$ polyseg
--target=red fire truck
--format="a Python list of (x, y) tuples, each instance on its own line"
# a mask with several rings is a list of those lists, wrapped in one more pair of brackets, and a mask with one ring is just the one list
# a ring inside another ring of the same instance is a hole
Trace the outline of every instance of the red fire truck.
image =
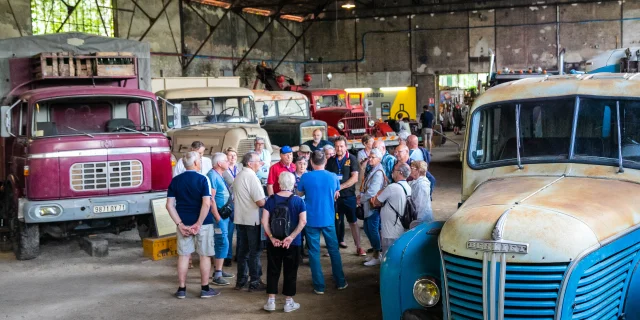
[(5, 250), (10, 242), (17, 259), (34, 259), (39, 253), (39, 239), (44, 234), (57, 238), (88, 232), (118, 232), (131, 229), (138, 225), (142, 235), (149, 232), (151, 224), (152, 200), (165, 197), (171, 178), (171, 157), (168, 139), (162, 133), (154, 94), (150, 93), (149, 44), (126, 40), (100, 37), (76, 33), (69, 33), (0, 40), (0, 73), (5, 80), (0, 85), (0, 94), (3, 98), (1, 110), (0, 169), (2, 204), (0, 208), (0, 239)]

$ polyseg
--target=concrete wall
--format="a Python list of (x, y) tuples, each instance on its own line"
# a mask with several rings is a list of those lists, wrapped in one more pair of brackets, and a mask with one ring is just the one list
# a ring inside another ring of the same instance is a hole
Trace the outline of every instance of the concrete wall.
[[(558, 45), (567, 51), (566, 62), (574, 67), (584, 66), (584, 61), (601, 52), (618, 47), (640, 44), (640, 0), (625, 1), (553, 5), (533, 5), (529, 7), (494, 9), (446, 13), (393, 16), (352, 20), (325, 21), (312, 26), (307, 34), (305, 53), (307, 59), (322, 56), (324, 60), (324, 73), (331, 71), (333, 76), (332, 86), (357, 87), (400, 86), (418, 84), (418, 101), (425, 101), (430, 95), (435, 97), (432, 74), (488, 72), (490, 49), (496, 53), (497, 68), (525, 69), (531, 67), (540, 67), (555, 70), (557, 65)], [(307, 71), (313, 74), (316, 78), (320, 77), (320, 64), (307, 64)], [(393, 8), (389, 8), (387, 15), (393, 14)], [(313, 84), (318, 85), (320, 81), (315, 79)], [(340, 32), (336, 35), (336, 24)]]

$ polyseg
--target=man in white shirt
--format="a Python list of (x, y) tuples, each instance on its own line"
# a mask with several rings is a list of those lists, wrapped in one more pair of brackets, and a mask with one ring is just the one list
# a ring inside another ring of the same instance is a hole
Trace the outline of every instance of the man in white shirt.
[(407, 196), (411, 196), (411, 188), (406, 180), (410, 175), (410, 166), (402, 162), (394, 168), (393, 176), (395, 183), (390, 184), (385, 188), (373, 199), (376, 206), (383, 206), (380, 213), (381, 237), (382, 252), (381, 259), (382, 261), (385, 254), (388, 249), (398, 238), (404, 234), (405, 230), (398, 216), (404, 215), (405, 208), (407, 201)]
[(264, 138), (260, 137), (256, 137), (254, 144), (254, 152), (258, 154), (260, 159), (263, 163), (262, 165), (256, 173), (262, 184), (262, 185), (266, 185), (271, 164), (271, 151), (265, 149), (265, 142)]
[[(249, 284), (249, 291), (260, 291), (266, 289), (266, 285), (260, 280), (261, 270), (260, 255), (261, 251), (261, 240), (260, 207), (264, 206), (265, 202), (265, 196), (263, 188), (256, 174), (260, 170), (262, 163), (257, 153), (251, 152), (244, 155), (242, 161), (243, 169), (236, 177), (233, 183), (234, 215), (234, 223), (237, 230), (237, 276), (236, 289), (239, 290)], [(249, 279), (247, 279), (247, 265), (249, 270)]]
[[(211, 159), (208, 157), (204, 157), (205, 145), (200, 141), (194, 141), (191, 145), (190, 151), (194, 151), (199, 153), (201, 160), (201, 164), (200, 169), (198, 172), (205, 175), (213, 168)], [(173, 171), (173, 177), (174, 177), (186, 171), (186, 169), (181, 158), (176, 164)]]

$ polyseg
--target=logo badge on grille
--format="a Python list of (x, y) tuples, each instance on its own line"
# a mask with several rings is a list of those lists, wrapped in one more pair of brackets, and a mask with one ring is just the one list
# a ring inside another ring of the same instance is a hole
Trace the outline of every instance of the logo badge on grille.
[(469, 240), (467, 243), (467, 249), (474, 250), (491, 252), (500, 253), (508, 253), (527, 254), (528, 250), (529, 244), (502, 240)]

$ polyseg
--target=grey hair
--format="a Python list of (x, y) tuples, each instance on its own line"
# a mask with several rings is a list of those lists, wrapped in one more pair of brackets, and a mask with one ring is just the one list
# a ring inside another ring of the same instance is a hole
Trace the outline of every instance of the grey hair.
[(323, 151), (329, 150), (333, 150), (335, 149), (334, 146), (333, 146), (329, 144), (328, 144), (323, 147)]
[(295, 183), (295, 177), (292, 173), (288, 172), (285, 171), (280, 174), (278, 180), (280, 187), (281, 191), (292, 191), (294, 187)]
[(254, 155), (257, 156), (259, 156), (260, 155), (254, 152), (249, 152), (243, 155), (242, 162), (241, 162), (243, 167), (247, 167), (248, 169), (248, 165), (252, 160)]
[(182, 160), (185, 168), (192, 168), (195, 166), (195, 162), (200, 160), (200, 154), (195, 151), (191, 151), (186, 153)]
[(375, 148), (373, 148), (370, 152), (370, 154), (372, 154), (377, 158), (382, 159), (383, 155), (381, 151), (379, 149)]
[(406, 164), (401, 164), (398, 168), (397, 170), (400, 174), (402, 176), (406, 179), (410, 174), (410, 166)]
[(262, 142), (264, 143), (265, 141), (266, 140), (262, 137), (256, 137), (254, 143), (254, 144), (258, 142)]
[(223, 154), (225, 153), (217, 152), (212, 157), (212, 163), (214, 167), (218, 167), (218, 163), (221, 161), (226, 161), (228, 160), (227, 155)]

